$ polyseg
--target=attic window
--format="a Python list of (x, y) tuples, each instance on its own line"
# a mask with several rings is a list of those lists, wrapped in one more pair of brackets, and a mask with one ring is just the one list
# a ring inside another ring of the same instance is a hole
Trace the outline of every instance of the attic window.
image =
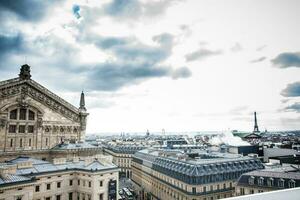
[(64, 132), (64, 129), (62, 128), (60, 128), (60, 132)]
[(273, 178), (269, 178), (267, 182), (269, 187), (272, 187), (274, 184), (274, 179)]
[(248, 178), (250, 179), (248, 180), (249, 184), (250, 185), (254, 185), (254, 179), (256, 179), (252, 176)]
[(291, 179), (288, 184), (289, 188), (294, 188), (295, 186), (295, 181)]
[(263, 185), (264, 179), (265, 178), (261, 177), (258, 179), (258, 185)]
[(278, 187), (283, 188), (284, 188), (284, 179), (280, 179), (279, 181), (278, 179)]

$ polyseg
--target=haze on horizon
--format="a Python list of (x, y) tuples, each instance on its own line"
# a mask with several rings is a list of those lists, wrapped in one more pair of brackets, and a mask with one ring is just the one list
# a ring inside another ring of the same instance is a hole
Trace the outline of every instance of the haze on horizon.
[(168, 132), (177, 132), (210, 130), (219, 131), (233, 129), (253, 131), (253, 112), (257, 111), (260, 130), (289, 130), (300, 129), (300, 26), (300, 1), (296, 0), (229, 0), (225, 1), (211, 0), (105, 0), (101, 1), (91, 0), (48, 0), (42, 1), (34, 0), (14, 1), (0, 1), (0, 80), (16, 77), (19, 72), (19, 67), (26, 62), (31, 66), (32, 78), (73, 104), (78, 106), (81, 89), (85, 91), (87, 108), (89, 113), (87, 133), (110, 132), (144, 132), (148, 129), (152, 132), (159, 132), (164, 129)]

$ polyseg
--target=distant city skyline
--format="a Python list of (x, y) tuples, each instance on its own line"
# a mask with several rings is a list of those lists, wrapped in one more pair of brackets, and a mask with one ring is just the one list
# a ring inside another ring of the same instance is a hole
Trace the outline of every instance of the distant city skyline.
[(0, 1), (0, 80), (17, 77), (21, 64), (30, 64), (32, 78), (79, 108), (80, 93), (84, 90), (86, 109), (90, 113), (87, 123), (87, 133), (124, 132), (161, 132), (163, 128), (167, 132), (212, 131), (225, 131), (230, 130), (253, 131), (254, 122), (253, 113), (257, 111), (257, 120), (260, 131), (300, 130), (300, 51), (299, 47), (300, 23), (299, 11), (300, 1), (294, 0), (247, 0), (243, 1), (235, 0), (220, 1), (216, 0), (163, 0), (157, 1), (135, 0), (114, 0), (42, 1), (29, 0), (25, 1)]

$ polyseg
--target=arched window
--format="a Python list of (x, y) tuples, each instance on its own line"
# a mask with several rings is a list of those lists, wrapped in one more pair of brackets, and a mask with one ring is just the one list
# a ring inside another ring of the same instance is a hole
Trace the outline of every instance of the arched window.
[(22, 108), (20, 109), (19, 118), (21, 120), (26, 120), (26, 114), (27, 110)]
[(17, 118), (17, 109), (13, 110), (10, 112), (10, 119), (12, 119), (16, 120)]
[(28, 116), (28, 120), (35, 120), (35, 113), (33, 111), (29, 110)]

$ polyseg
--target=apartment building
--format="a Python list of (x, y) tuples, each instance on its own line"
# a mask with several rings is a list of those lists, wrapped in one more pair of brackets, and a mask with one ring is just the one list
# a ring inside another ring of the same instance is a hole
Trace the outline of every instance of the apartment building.
[(53, 163), (29, 157), (20, 157), (0, 164), (0, 199), (3, 200), (82, 200), (116, 200), (117, 198), (119, 169), (116, 165), (112, 164), (112, 158), (109, 156), (99, 156), (95, 157), (86, 157), (82, 159), (75, 156), (72, 160), (67, 160), (63, 158), (54, 159)]
[(258, 159), (235, 154), (222, 153), (214, 152), (214, 153), (196, 149), (190, 150), (189, 151), (172, 149), (145, 149), (134, 154), (132, 162), (132, 180), (134, 183), (136, 191), (139, 193), (140, 199), (167, 199), (190, 200), (211, 200), (224, 198), (234, 196), (235, 192), (235, 187), (236, 181), (241, 174), (251, 171), (264, 168), (263, 164)]

